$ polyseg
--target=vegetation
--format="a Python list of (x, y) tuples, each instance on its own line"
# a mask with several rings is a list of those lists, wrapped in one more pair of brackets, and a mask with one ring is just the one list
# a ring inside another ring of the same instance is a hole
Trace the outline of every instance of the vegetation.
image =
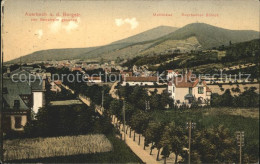
[(259, 94), (255, 92), (256, 88), (254, 87), (252, 87), (241, 93), (237, 96), (232, 96), (230, 90), (228, 89), (221, 95), (219, 95), (215, 93), (212, 94), (211, 102), (211, 106), (220, 107), (259, 107)]
[[(134, 65), (140, 66), (141, 65), (148, 65), (150, 70), (162, 72), (166, 70), (175, 69), (179, 69), (188, 68), (193, 69), (194, 73), (200, 73), (215, 74), (221, 72), (218, 70), (234, 65), (239, 65), (249, 63), (255, 63), (257, 66), (236, 69), (234, 70), (226, 70), (221, 73), (230, 74), (237, 74), (240, 72), (244, 74), (251, 74), (251, 78), (259, 78), (259, 73), (258, 64), (257, 64), (259, 56), (259, 39), (241, 43), (233, 44), (222, 45), (216, 48), (205, 51), (197, 50), (199, 51), (192, 51), (188, 53), (171, 53), (164, 55), (156, 55), (150, 54), (150, 56), (138, 56), (130, 60), (123, 65), (126, 66), (131, 67)], [(221, 52), (225, 54), (224, 56), (220, 56)]]
[(113, 145), (113, 149), (111, 151), (91, 154), (82, 154), (72, 155), (60, 156), (44, 158), (34, 159), (13, 160), (7, 161), (10, 162), (19, 163), (21, 162), (26, 163), (30, 162), (35, 163), (39, 162), (48, 163), (68, 163), (66, 162), (73, 163), (77, 162), (84, 163), (107, 163), (108, 161), (111, 163), (127, 163), (125, 162), (134, 163), (142, 163), (142, 162), (131, 150), (124, 142), (117, 138), (112, 135), (108, 135), (107, 137), (112, 145)]
[[(222, 112), (221, 108), (216, 108), (212, 110), (206, 108), (202, 108), (194, 110), (182, 110), (154, 111), (151, 115), (153, 121), (159, 122), (166, 123), (174, 121), (176, 126), (185, 128), (186, 123), (190, 120), (197, 123), (196, 130), (195, 128), (194, 133), (202, 133), (208, 130), (210, 131), (215, 129), (220, 128), (219, 126), (223, 125), (228, 137), (226, 139), (233, 142), (233, 150), (234, 148), (238, 151), (237, 143), (234, 143), (235, 135), (235, 131), (245, 131), (245, 146), (243, 150), (245, 156), (250, 156), (249, 159), (252, 162), (257, 161), (258, 157), (259, 139), (258, 141), (259, 135), (259, 129), (257, 128), (259, 125), (259, 119), (248, 117), (243, 117), (243, 115), (230, 115), (228, 111), (231, 109), (223, 109), (225, 111), (228, 113)], [(213, 155), (212, 151), (208, 151), (202, 152), (201, 147), (195, 146), (191, 149), (194, 150), (199, 151), (202, 153), (197, 152), (201, 157), (209, 155)], [(236, 151), (236, 157), (232, 158), (234, 162), (239, 160), (236, 158), (240, 155)], [(209, 159), (207, 160), (203, 159), (202, 163), (212, 163)], [(196, 141), (192, 141), (192, 145), (196, 143), (200, 140), (194, 140)], [(205, 141), (206, 138), (200, 138), (201, 142)], [(194, 139), (197, 134), (194, 134), (192, 138)], [(209, 140), (214, 136), (208, 136)], [(185, 159), (185, 153), (181, 155)], [(222, 143), (222, 142), (216, 139), (217, 142)], [(216, 161), (221, 159), (216, 157)], [(186, 129), (186, 136), (188, 131)], [(213, 139), (212, 141), (207, 141), (213, 143)], [(212, 133), (213, 135), (218, 133)], [(182, 135), (178, 135), (179, 138)], [(185, 143), (187, 148), (187, 141), (186, 143)], [(229, 151), (228, 147), (226, 150)]]
[[(209, 109), (198, 107), (190, 109), (184, 109), (170, 108), (173, 110), (167, 110), (164, 103), (163, 108), (158, 108), (155, 104), (160, 101), (163, 105), (163, 101), (162, 97), (152, 92), (150, 96), (147, 95), (147, 91), (142, 87), (137, 86), (133, 87), (126, 86), (118, 89), (120, 97), (124, 97), (126, 106), (125, 108), (126, 118), (126, 122), (136, 133), (141, 134), (145, 137), (144, 149), (148, 144), (152, 144), (151, 151), (156, 148), (158, 152), (157, 157), (160, 153), (165, 159), (172, 153), (174, 153), (177, 161), (179, 155), (183, 158), (180, 162), (187, 162), (188, 156), (185, 150), (188, 146), (187, 137), (187, 131), (185, 128), (186, 122), (191, 120), (197, 123), (197, 127), (193, 133), (192, 140), (192, 161), (198, 163), (239, 162), (239, 157), (238, 148), (235, 139), (234, 132), (240, 130), (245, 131), (246, 136), (245, 138), (246, 142), (244, 150), (243, 162), (256, 162), (258, 158), (258, 148), (257, 146), (259, 143), (258, 139), (259, 135), (256, 129), (259, 123), (259, 119), (250, 118), (234, 115), (230, 115), (230, 113), (212, 112), (208, 113)], [(121, 100), (113, 100), (110, 105), (108, 112), (115, 115), (123, 122), (122, 111), (123, 104)], [(228, 106), (235, 99), (229, 94), (227, 93), (223, 95), (223, 106)], [(251, 97), (253, 93), (257, 95), (252, 88), (239, 96)], [(148, 99), (150, 102), (150, 110), (146, 110), (147, 108), (146, 103)], [(206, 143), (205, 150), (201, 149)], [(214, 98), (214, 103), (217, 104), (217, 102)], [(160, 99), (156, 99), (156, 97), (160, 97)], [(221, 110), (221, 108), (217, 108), (217, 110)]]
[(69, 136), (61, 137), (39, 138), (26, 139), (20, 140), (21, 139), (10, 140), (6, 140), (4, 144), (5, 153), (4, 156), (6, 161), (24, 159), (36, 159), (49, 157), (64, 156), (83, 154), (90, 154), (94, 153), (107, 152), (112, 151), (113, 147), (108, 139), (104, 135), (98, 134), (93, 135), (87, 135)]

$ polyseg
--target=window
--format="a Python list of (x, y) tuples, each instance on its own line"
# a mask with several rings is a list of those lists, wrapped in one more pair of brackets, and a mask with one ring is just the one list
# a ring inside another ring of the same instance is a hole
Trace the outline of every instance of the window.
[(203, 94), (204, 92), (204, 88), (202, 87), (198, 87), (198, 94)]
[(8, 94), (8, 92), (7, 87), (3, 87), (3, 94)]
[(189, 87), (189, 94), (192, 94), (192, 87)]
[(18, 100), (14, 100), (14, 108), (18, 109), (20, 106), (20, 101)]
[(15, 119), (15, 128), (22, 128), (21, 120), (21, 116), (16, 116)]

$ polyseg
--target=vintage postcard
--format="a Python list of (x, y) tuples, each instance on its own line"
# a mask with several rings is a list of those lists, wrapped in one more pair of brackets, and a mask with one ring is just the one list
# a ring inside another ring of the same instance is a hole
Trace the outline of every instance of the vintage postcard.
[(260, 47), (259, 10), (260, 4), (258, 0), (139, 0), (36, 0), (2, 0), (1, 5), (1, 55), (0, 142), (0, 163), (145, 163), (149, 164), (192, 163), (259, 163), (259, 63)]

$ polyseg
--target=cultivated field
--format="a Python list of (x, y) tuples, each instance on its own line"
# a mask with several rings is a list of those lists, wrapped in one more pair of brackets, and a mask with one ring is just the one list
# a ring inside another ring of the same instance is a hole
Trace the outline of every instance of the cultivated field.
[(42, 138), (22, 139), (8, 140), (4, 141), (4, 158), (6, 161), (10, 160), (27, 159), (34, 159), (50, 157), (54, 157), (74, 155), (87, 154), (95, 153), (106, 152), (112, 151), (113, 147), (109, 140), (107, 139), (105, 135), (99, 134), (94, 135), (84, 135), (74, 136), (56, 137)]
[[(224, 93), (226, 89), (230, 89), (230, 90), (233, 88), (237, 88), (237, 85), (238, 84), (231, 84), (233, 85), (227, 84), (222, 84), (222, 88), (225, 90), (221, 91), (221, 87), (218, 86), (220, 85), (209, 85), (207, 86), (211, 89), (212, 93), (216, 93), (220, 94), (220, 95)], [(239, 86), (238, 88), (240, 89), (241, 93), (244, 92), (246, 87), (248, 90), (251, 87), (256, 87), (256, 93), (259, 93), (259, 84), (239, 84), (238, 86)], [(237, 92), (232, 92), (231, 90), (231, 93), (232, 95), (236, 95), (241, 94)]]

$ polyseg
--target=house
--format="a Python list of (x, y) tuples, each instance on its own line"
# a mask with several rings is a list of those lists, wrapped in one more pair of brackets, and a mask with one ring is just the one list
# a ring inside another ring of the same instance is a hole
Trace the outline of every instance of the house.
[(50, 86), (50, 90), (53, 92), (57, 92), (55, 93), (60, 92), (61, 92), (62, 88), (61, 90), (61, 84), (62, 84), (60, 80), (56, 80), (58, 81), (54, 81), (50, 82), (51, 88)]
[(205, 81), (201, 80), (198, 78), (193, 77), (192, 73), (190, 72), (181, 76), (176, 76), (171, 79), (168, 84), (168, 91), (175, 104), (179, 106), (183, 104), (190, 105), (194, 100), (199, 102), (202, 106), (203, 105), (209, 104), (211, 96), (211, 91), (207, 86)]
[(139, 77), (141, 76), (128, 76), (130, 77), (126, 77), (123, 79), (122, 86), (126, 86), (128, 84), (130, 86), (140, 85), (141, 86), (146, 86), (144, 85), (152, 86), (159, 81), (157, 76)]
[(3, 130), (6, 134), (7, 133), (11, 131), (23, 131), (26, 124), (28, 120), (30, 120), (31, 111), (33, 104), (33, 100), (32, 102), (33, 97), (31, 89), (27, 82), (14, 82), (9, 78), (4, 78), (3, 81)]
[(101, 77), (88, 77), (88, 82), (95, 83), (101, 83), (102, 81)]
[(17, 83), (21, 82), (25, 82), (29, 85), (31, 89), (32, 95), (33, 112), (36, 113), (37, 113), (39, 108), (43, 107), (45, 104), (45, 91), (46, 76), (42, 76), (38, 74), (35, 75), (30, 72), (30, 71), (34, 69), (29, 69), (29, 67), (21, 67), (9, 73), (4, 74), (3, 76), (12, 80), (12, 82), (16, 82)]
[(174, 77), (178, 76), (178, 72), (174, 72), (173, 70), (167, 70), (167, 80), (172, 79)]
[(133, 73), (131, 72), (121, 71), (120, 74), (123, 81), (125, 77), (129, 77), (133, 76)]
[(80, 71), (81, 73), (82, 69), (83, 68), (78, 67), (75, 67), (71, 68), (71, 71)]

